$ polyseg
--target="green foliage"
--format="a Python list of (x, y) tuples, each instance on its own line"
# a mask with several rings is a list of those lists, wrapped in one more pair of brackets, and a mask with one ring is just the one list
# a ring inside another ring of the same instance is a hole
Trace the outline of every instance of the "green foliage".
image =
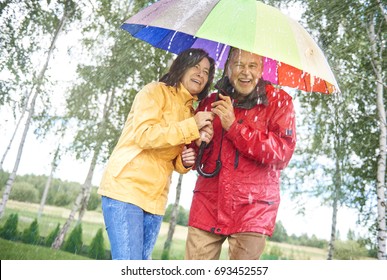
[(19, 217), (18, 214), (16, 214), (12, 213), (8, 218), (5, 223), (5, 224), (0, 230), (0, 237), (9, 240), (16, 240), (19, 238), (18, 235), (17, 226), (18, 228), (18, 221)]
[(275, 230), (272, 236), (272, 237), (268, 238), (272, 241), (278, 242), (282, 242), (284, 243), (288, 241), (288, 235), (285, 228), (284, 227), (281, 221), (278, 221), (276, 224)]
[(91, 191), (89, 199), (87, 206), (87, 210), (89, 211), (93, 211), (97, 209), (100, 206), (101, 202), (100, 196), (97, 193), (97, 189), (95, 188), (94, 187)]
[(287, 243), (297, 245), (307, 246), (311, 247), (320, 248), (322, 249), (327, 248), (328, 243), (327, 241), (323, 239), (319, 239), (314, 235), (313, 234), (310, 238), (307, 234), (303, 234), (299, 236), (297, 236), (293, 234), (294, 235), (289, 236)]
[(71, 196), (68, 195), (66, 191), (59, 191), (56, 196), (54, 200), (54, 205), (57, 206), (61, 207), (62, 206), (66, 206), (70, 204), (73, 201)]
[(81, 252), (83, 244), (82, 237), (82, 225), (80, 224), (78, 224), (71, 232), (68, 238), (65, 242), (63, 249), (64, 250), (75, 254), (79, 254)]
[(269, 248), (265, 248), (265, 252), (267, 253), (262, 254), (260, 259), (263, 260), (281, 260), (285, 259), (285, 258), (281, 249), (281, 248), (275, 245), (273, 246), (269, 244), (269, 245), (266, 246)]
[(22, 240), (24, 243), (31, 244), (39, 244), (40, 240), (39, 231), (39, 227), (37, 219), (35, 219), (30, 225), (27, 229), (24, 230), (22, 236)]
[(103, 234), (103, 230), (100, 228), (97, 232), (90, 245), (89, 249), (88, 256), (93, 259), (105, 259), (106, 257), (105, 247), (104, 242)]
[[(339, 206), (344, 205), (358, 210), (364, 226), (371, 229), (370, 224), (376, 221), (374, 208), (376, 199), (378, 163), (385, 152), (380, 146), (381, 133), (380, 125), (383, 121), (380, 117), (385, 110), (386, 104), (378, 91), (384, 83), (382, 69), (386, 68), (385, 34), (387, 34), (387, 23), (381, 7), (376, 0), (354, 1), (337, 1), (293, 0), (306, 9), (301, 18), (304, 23), (313, 34), (322, 48), (340, 85), (341, 93), (334, 96), (325, 96), (301, 93), (297, 96), (301, 108), (298, 112), (300, 122), (298, 126), (303, 129), (297, 142), (302, 143), (298, 148), (289, 167), (294, 178), (288, 185), (293, 195), (307, 194), (321, 199), (321, 203), (331, 205), (334, 200)], [(369, 29), (373, 25), (376, 33), (370, 36)]]
[(46, 246), (51, 247), (51, 246), (53, 243), (60, 230), (60, 223), (58, 223), (56, 228), (52, 230), (46, 238), (45, 243)]
[(28, 244), (24, 244), (22, 243), (5, 240), (0, 238), (0, 259), (3, 260), (90, 260), (87, 257), (74, 254), (60, 250), (53, 250), (50, 248)]
[(38, 190), (31, 184), (27, 182), (15, 182), (13, 185), (12, 191), (10, 194), (9, 198), (14, 200), (21, 201), (25, 202), (26, 201), (34, 203), (38, 203)]
[(359, 243), (353, 240), (349, 240), (345, 241), (344, 241), (339, 240), (335, 241), (335, 248), (334, 257), (335, 259), (344, 260), (354, 260), (363, 259), (368, 253), (367, 254), (367, 249), (364, 247)]
[[(179, 210), (176, 223), (177, 225), (186, 226), (188, 225), (189, 211), (188, 211), (181, 206), (179, 206)], [(173, 204), (169, 204), (163, 217), (163, 221), (165, 222), (169, 222), (170, 220), (171, 213), (173, 208)]]
[[(39, 203), (47, 180), (47, 176), (43, 175), (25, 174), (27, 175), (17, 175), (10, 195), (10, 199), (19, 201), (35, 203)], [(46, 204), (55, 206), (66, 207), (73, 204), (81, 188), (81, 183), (64, 181), (56, 178), (53, 178), (46, 200)], [(97, 188), (93, 187), (91, 191), (89, 202), (87, 208), (90, 211), (95, 210), (100, 206), (101, 202), (100, 196), (97, 193)], [(8, 172), (0, 171), (0, 190), (4, 186), (9, 176)], [(1, 185), (3, 181), (4, 185)]]
[(0, 170), (0, 191), (2, 191), (5, 186), (10, 174), (7, 172), (3, 172), (5, 171)]

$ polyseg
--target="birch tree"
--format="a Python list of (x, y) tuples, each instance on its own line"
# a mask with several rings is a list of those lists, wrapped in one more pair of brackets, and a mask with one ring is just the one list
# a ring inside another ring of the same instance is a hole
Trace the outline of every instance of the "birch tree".
[[(63, 12), (59, 21), (55, 21), (55, 12), (49, 13), (53, 19), (50, 23), (51, 23), (55, 26), (53, 35), (45, 59), (44, 63), (38, 73), (34, 78), (32, 86), (34, 90), (31, 101), (28, 106), (29, 106), (28, 112), (18, 149), (16, 158), (13, 169), (7, 181), (0, 206), (0, 218), (3, 215), (12, 187), (19, 166), (28, 132), (32, 123), (35, 112), (35, 107), (38, 97), (42, 92), (45, 75), (55, 47), (58, 38), (69, 16), (74, 14), (74, 3), (69, 0), (64, 2), (58, 1), (59, 4), (63, 4)], [(37, 13), (37, 22), (43, 19), (38, 17), (44, 12), (44, 10), (37, 2), (32, 2), (33, 9), (31, 13)], [(28, 23), (33, 27), (32, 21)]]
[(174, 233), (176, 227), (178, 214), (179, 212), (180, 197), (181, 193), (181, 188), (183, 176), (183, 174), (179, 174), (178, 182), (176, 188), (176, 195), (170, 218), (169, 227), (166, 241), (165, 241), (162, 253), (162, 259), (166, 260), (170, 259), (170, 251)]
[[(67, 101), (67, 117), (74, 120), (78, 123), (72, 150), (76, 153), (76, 158), (86, 161), (91, 157), (88, 174), (71, 212), (65, 224), (52, 245), (52, 248), (59, 249), (63, 242), (67, 232), (78, 211), (78, 223), (80, 223), (86, 210), (92, 185), (92, 181), (96, 165), (106, 161), (116, 143), (136, 93), (144, 84), (157, 79), (161, 72), (165, 67), (166, 58), (170, 57), (164, 53), (134, 39), (128, 33), (118, 28), (122, 23), (122, 19), (130, 15), (125, 15), (132, 5), (132, 2), (113, 1), (109, 2), (102, 1), (97, 4), (92, 23), (84, 28), (84, 45), (88, 52), (95, 50), (94, 59), (87, 64), (80, 65), (77, 70), (80, 82), (71, 89), (71, 93)], [(89, 35), (93, 36), (97, 31), (99, 40), (90, 40)], [(110, 48), (106, 42), (111, 42)], [(101, 102), (105, 97), (105, 103)]]
[[(342, 159), (344, 164), (340, 176), (331, 176), (334, 180), (334, 184), (341, 185), (342, 199), (343, 204), (358, 210), (364, 225), (375, 229), (375, 240), (378, 244), (378, 259), (386, 259), (386, 197), (386, 111), (384, 98), (385, 94), (385, 71), (386, 61), (382, 59), (386, 57), (385, 43), (387, 31), (386, 12), (386, 7), (380, 0), (367, 1), (299, 1), (306, 10), (304, 16), (311, 30), (317, 30), (316, 35), (320, 44), (334, 67), (341, 90), (342, 106), (336, 114), (346, 116), (326, 132), (334, 136), (334, 131), (338, 126), (342, 126), (346, 132), (345, 142)], [(331, 118), (334, 109), (325, 113), (321, 111), (320, 121)], [(367, 224), (370, 219), (375, 221), (375, 228)], [(321, 142), (325, 148), (330, 145), (326, 142)], [(315, 119), (316, 126), (319, 126), (319, 120)]]

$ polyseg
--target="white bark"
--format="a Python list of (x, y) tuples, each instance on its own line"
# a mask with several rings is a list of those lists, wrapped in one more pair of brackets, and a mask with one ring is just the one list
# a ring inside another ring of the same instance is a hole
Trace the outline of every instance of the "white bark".
[(35, 85), (33, 85), (29, 93), (28, 92), (27, 100), (26, 100), (24, 105), (20, 116), (10, 140), (2, 157), (0, 164), (0, 170), (3, 170), (3, 165), (6, 157), (11, 148), (13, 142), (20, 125), (28, 108), (29, 100), (33, 92), (34, 86)]
[(3, 216), (7, 201), (8, 201), (9, 197), (13, 184), (20, 162), (23, 151), (24, 146), (34, 113), (35, 108), (36, 100), (40, 92), (40, 88), (46, 71), (54, 49), (55, 49), (55, 45), (58, 37), (62, 29), (66, 19), (66, 12), (62, 18), (54, 35), (47, 55), (46, 60), (37, 78), (37, 86), (29, 107), (28, 114), (23, 133), (19, 146), (17, 156), (12, 172), (9, 177), (7, 181), (3, 195), (3, 198), (0, 204), (0, 218)]
[(170, 223), (166, 241), (165, 241), (162, 255), (163, 259), (169, 259), (169, 254), (175, 229), (177, 223), (177, 219), (179, 211), (180, 198), (181, 192), (181, 188), (183, 175), (181, 173), (179, 176), (178, 183), (176, 189), (176, 196), (174, 204), (172, 210), (170, 218)]
[(387, 189), (385, 180), (386, 172), (387, 135), (386, 116), (386, 110), (384, 106), (383, 91), (383, 81), (382, 60), (383, 62), (382, 54), (384, 46), (380, 40), (380, 48), (379, 53), (377, 47), (377, 37), (375, 31), (375, 26), (371, 20), (367, 29), (370, 40), (372, 52), (372, 61), (373, 67), (377, 81), (376, 85), (377, 103), (377, 108), (378, 112), (380, 133), (379, 140), (379, 152), (377, 166), (377, 210), (378, 216), (377, 220), (378, 224), (378, 259), (383, 260), (387, 260), (386, 243), (386, 199), (385, 194)]
[(47, 179), (46, 183), (41, 200), (40, 205), (38, 212), (38, 219), (40, 218), (43, 212), (47, 197), (49, 189), (51, 185), (52, 179), (57, 167), (57, 161), (60, 149), (60, 144), (59, 144), (54, 155), (53, 159), (51, 163), (51, 167), (50, 174)]
[[(89, 170), (87, 176), (83, 185), (81, 191), (77, 197), (69, 216), (66, 222), (51, 246), (54, 249), (60, 249), (64, 241), (66, 235), (75, 217), (75, 215), (79, 210), (78, 223), (80, 223), (86, 210), (89, 198), (92, 185), (92, 180), (97, 161), (101, 148), (104, 139), (99, 139), (96, 144), (94, 151), (92, 160), (90, 164)], [(105, 105), (104, 105), (102, 121), (98, 127), (99, 134), (103, 134), (101, 132), (105, 131), (106, 127), (106, 123), (108, 119), (108, 113), (111, 109), (113, 104), (115, 94), (113, 93), (107, 95)]]

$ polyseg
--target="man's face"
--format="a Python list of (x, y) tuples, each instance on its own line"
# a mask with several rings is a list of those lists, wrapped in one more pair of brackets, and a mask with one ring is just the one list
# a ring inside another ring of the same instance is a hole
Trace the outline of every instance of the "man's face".
[(261, 56), (245, 51), (237, 49), (234, 49), (230, 57), (230, 60), (227, 67), (227, 75), (232, 85), (242, 96), (246, 96), (250, 94), (256, 86), (258, 82), (262, 75), (263, 64)]

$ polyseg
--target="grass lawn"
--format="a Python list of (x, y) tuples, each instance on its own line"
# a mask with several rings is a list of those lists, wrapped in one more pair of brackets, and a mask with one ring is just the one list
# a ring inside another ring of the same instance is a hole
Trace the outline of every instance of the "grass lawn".
[[(87, 259), (80, 256), (74, 255), (61, 251), (56, 251), (49, 248), (23, 244), (4, 240), (0, 240), (0, 259), (18, 259), (16, 260), (41, 259)], [(279, 254), (285, 259), (306, 260), (322, 260), (326, 259), (327, 254), (326, 250), (316, 248), (279, 243), (268, 241), (264, 254), (268, 255)], [(4, 217), (0, 221), (2, 227), (10, 213), (18, 213), (19, 219), (18, 230), (21, 231), (28, 227), (37, 216), (39, 205), (37, 204), (26, 203), (10, 200), (7, 203)], [(39, 221), (40, 236), (46, 236), (56, 227), (59, 222), (62, 227), (69, 215), (70, 210), (65, 208), (49, 206), (46, 206), (43, 214)], [(98, 211), (87, 211), (84, 216), (82, 221), (83, 235), (83, 241), (85, 245), (89, 245), (99, 228), (104, 228), (102, 213)], [(185, 241), (187, 234), (187, 227), (177, 226), (175, 230), (174, 237), (170, 253), (170, 259), (180, 260), (184, 258)], [(161, 259), (161, 255), (167, 235), (169, 224), (163, 223), (161, 227), (160, 234), (155, 246), (153, 254), (153, 259)], [(227, 252), (228, 246), (225, 241), (220, 259), (227, 259)], [(110, 249), (106, 231), (103, 230), (106, 250)], [(74, 221), (67, 236), (75, 225)]]
[(0, 259), (3, 260), (91, 260), (85, 257), (62, 251), (63, 250), (54, 250), (48, 247), (38, 246), (5, 240), (0, 238)]

